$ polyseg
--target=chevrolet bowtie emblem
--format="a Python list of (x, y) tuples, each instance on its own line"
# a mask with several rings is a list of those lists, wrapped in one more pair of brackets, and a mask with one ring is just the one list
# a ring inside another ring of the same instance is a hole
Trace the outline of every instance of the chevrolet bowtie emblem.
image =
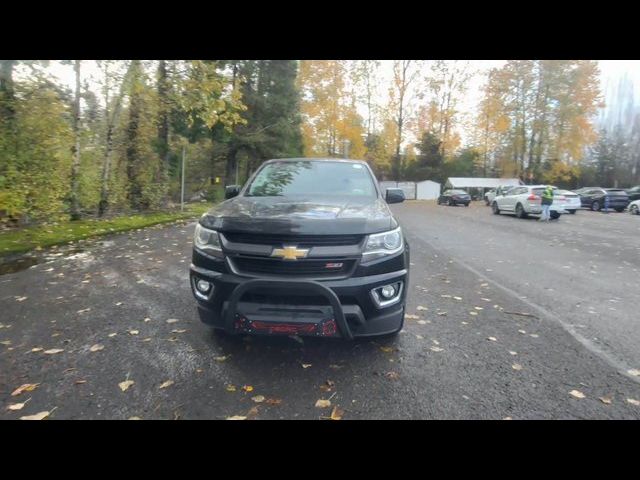
[(299, 258), (305, 258), (310, 250), (308, 249), (299, 249), (294, 246), (286, 246), (283, 248), (277, 248), (273, 249), (271, 256), (274, 257), (279, 257), (285, 260), (296, 260)]

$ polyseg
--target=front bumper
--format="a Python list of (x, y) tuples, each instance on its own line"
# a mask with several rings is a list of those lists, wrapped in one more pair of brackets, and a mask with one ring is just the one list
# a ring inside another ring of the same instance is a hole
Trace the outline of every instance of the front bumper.
[[(297, 326), (302, 334), (325, 336), (337, 336), (348, 339), (359, 337), (383, 335), (396, 332), (402, 327), (408, 279), (408, 270), (404, 269), (386, 273), (335, 280), (320, 281), (292, 279), (254, 279), (239, 275), (208, 270), (192, 264), (190, 270), (190, 282), (193, 294), (198, 303), (198, 311), (202, 322), (231, 333), (293, 333)], [(387, 307), (377, 307), (371, 294), (371, 289), (401, 281), (403, 285), (397, 302)], [(209, 282), (214, 286), (203, 300), (196, 292), (195, 283), (201, 279)], [(332, 320), (335, 327), (332, 331)]]

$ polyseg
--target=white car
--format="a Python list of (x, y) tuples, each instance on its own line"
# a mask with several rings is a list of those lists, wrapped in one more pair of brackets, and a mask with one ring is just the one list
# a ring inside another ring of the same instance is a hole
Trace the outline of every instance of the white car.
[(629, 213), (636, 215), (640, 215), (640, 199), (634, 201), (630, 203), (628, 207)]
[[(526, 218), (529, 214), (537, 215), (541, 214), (542, 210), (541, 205), (542, 198), (541, 197), (546, 185), (529, 185), (511, 188), (505, 195), (496, 197), (491, 204), (493, 213), (495, 214), (506, 213), (513, 213), (519, 218)], [(559, 218), (561, 214), (569, 212), (565, 208), (567, 201), (565, 194), (556, 194), (555, 192), (553, 202), (550, 208), (550, 217), (555, 219)]]
[(488, 206), (492, 204), (493, 200), (498, 196), (503, 196), (506, 192), (515, 187), (512, 185), (505, 186), (500, 186), (495, 189), (491, 190), (484, 195), (486, 205)]
[[(581, 208), (581, 203), (580, 196), (576, 193), (572, 191), (558, 189), (554, 189), (554, 202), (557, 196), (559, 197), (558, 200), (561, 205), (571, 214), (575, 214), (577, 210)], [(562, 197), (564, 197), (565, 202), (562, 202)]]

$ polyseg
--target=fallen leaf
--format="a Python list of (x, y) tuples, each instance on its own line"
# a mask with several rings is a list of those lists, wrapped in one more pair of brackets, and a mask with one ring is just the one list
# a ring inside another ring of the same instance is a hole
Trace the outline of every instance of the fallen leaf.
[(127, 381), (120, 382), (118, 385), (123, 392), (125, 391), (132, 386), (135, 382), (131, 380), (125, 380)]
[(393, 352), (393, 347), (380, 347), (380, 351), (381, 350), (386, 353), (390, 353)]
[(475, 306), (474, 309), (477, 310), (484, 310), (482, 309), (484, 308), (480, 307)]
[(301, 365), (303, 369), (306, 369), (312, 366), (312, 364), (306, 364), (302, 363)]
[(490, 341), (496, 342), (497, 340), (497, 338), (495, 337), (488, 337), (487, 339)]
[(581, 392), (577, 390), (573, 390), (569, 392), (569, 394), (576, 398), (581, 399), (585, 398), (585, 395)]
[(452, 297), (456, 300), (460, 301), (461, 299), (462, 301), (462, 298), (457, 296)]
[(266, 403), (270, 405), (279, 405), (283, 402), (282, 401), (281, 399), (270, 398), (266, 400)]
[(21, 302), (27, 299), (29, 297), (23, 296), (19, 297), (16, 297), (16, 301)]
[(157, 388), (162, 389), (166, 388), (174, 384), (174, 381), (170, 380), (168, 380), (164, 382)]
[(112, 333), (108, 334), (108, 337), (114, 337), (118, 334), (114, 332), (115, 333)]
[(73, 383), (76, 384), (82, 384), (86, 383), (86, 380), (77, 380)]
[(184, 333), (188, 330), (184, 329), (175, 329), (170, 332), (172, 333)]
[(7, 409), (11, 411), (17, 411), (22, 409), (30, 399), (28, 399), (28, 400), (22, 403), (17, 403), (8, 405)]
[(540, 336), (537, 334), (530, 334), (530, 337), (534, 338), (538, 338)]
[(320, 399), (316, 401), (315, 407), (320, 408), (327, 408), (331, 406), (331, 404), (330, 400), (326, 400)]
[(344, 415), (344, 411), (335, 406), (332, 411), (330, 418), (333, 420), (341, 420), (343, 415)]
[(519, 371), (523, 369), (522, 365), (515, 363), (512, 365), (512, 369), (517, 370), (515, 371)]
[(244, 416), (234, 415), (236, 416), (227, 417), (226, 421), (227, 420), (246, 420), (246, 418), (248, 417)]
[(442, 316), (446, 316), (447, 314), (447, 312), (445, 311), (443, 312), (437, 312), (437, 315)]
[(417, 339), (422, 340), (424, 337), (420, 335), (415, 335)]
[(635, 399), (627, 398), (626, 401), (631, 404), (635, 406), (640, 406), (640, 401), (639, 401)]
[(85, 308), (87, 309), (78, 310), (77, 313), (80, 314), (88, 312), (92, 309), (90, 308)]
[(518, 332), (522, 334), (526, 334), (526, 331), (524, 330), (518, 330)]
[(247, 413), (247, 418), (253, 417), (259, 414), (257, 406), (253, 406)]
[(439, 352), (443, 351), (443, 349), (439, 347), (433, 346), (429, 348), (431, 349), (430, 350), (434, 351), (435, 352)]
[(396, 372), (390, 371), (386, 373), (385, 372), (385, 377), (386, 377), (392, 380), (395, 380), (399, 378), (399, 374)]
[(50, 415), (52, 413), (49, 411), (45, 411), (32, 415), (20, 417), (20, 420), (42, 420)]
[(228, 356), (218, 356), (213, 358), (218, 362), (223, 362), (227, 360)]
[(258, 395), (253, 397), (250, 399), (256, 403), (261, 403), (265, 401), (265, 397), (261, 395)]
[(34, 353), (43, 351), (43, 348), (37, 347), (36, 348), (32, 348), (31, 351), (32, 352)]
[(12, 342), (10, 340), (6, 340), (4, 341), (0, 341), (0, 344), (7, 346), (10, 346)]
[(601, 402), (607, 404), (611, 404), (612, 402), (611, 398), (605, 397), (599, 397), (599, 400), (603, 401)]
[(129, 417), (128, 420), (142, 420), (141, 418), (136, 416), (131, 416), (133, 417)]
[(417, 323), (421, 325), (425, 325), (428, 323), (424, 320), (418, 320)]
[(473, 311), (469, 312), (469, 314), (473, 316), (477, 316), (478, 314), (477, 312)]
[(226, 391), (231, 392), (236, 392), (236, 387), (233, 385), (227, 385), (226, 387)]
[(628, 374), (634, 376), (640, 376), (640, 370), (636, 369), (631, 369), (627, 371)]
[(137, 330), (130, 330), (127, 332), (131, 335), (138, 335), (139, 333), (139, 331)]
[(428, 309), (427, 307), (419, 306), (418, 305), (416, 309), (419, 311), (427, 311)]
[(421, 318), (417, 315), (409, 314), (405, 314), (405, 319), (409, 320), (414, 319), (418, 319)]
[(179, 321), (178, 319), (169, 319), (165, 322), (169, 324), (175, 323)]
[(329, 364), (329, 368), (336, 370), (343, 368), (343, 366), (335, 364), (331, 364), (330, 366)]
[(249, 393), (249, 392), (253, 391), (253, 387), (249, 385), (244, 385), (242, 388), (245, 392)]
[(516, 354), (517, 356), (517, 352), (513, 351), (509, 351), (510, 354), (515, 356)]
[(89, 350), (92, 352), (95, 352), (100, 351), (104, 349), (104, 345), (100, 344), (93, 344), (95, 345), (91, 346)]
[(119, 306), (123, 304), (123, 302), (118, 302), (114, 305)]
[(64, 352), (64, 349), (49, 349), (44, 351), (44, 354), (55, 354), (59, 353)]

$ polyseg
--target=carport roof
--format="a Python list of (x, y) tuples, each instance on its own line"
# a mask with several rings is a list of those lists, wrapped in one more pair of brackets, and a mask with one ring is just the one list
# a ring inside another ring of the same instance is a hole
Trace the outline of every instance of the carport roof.
[(450, 188), (495, 188), (499, 186), (516, 186), (521, 185), (521, 181), (516, 178), (492, 178), (470, 177), (449, 177), (445, 185)]

